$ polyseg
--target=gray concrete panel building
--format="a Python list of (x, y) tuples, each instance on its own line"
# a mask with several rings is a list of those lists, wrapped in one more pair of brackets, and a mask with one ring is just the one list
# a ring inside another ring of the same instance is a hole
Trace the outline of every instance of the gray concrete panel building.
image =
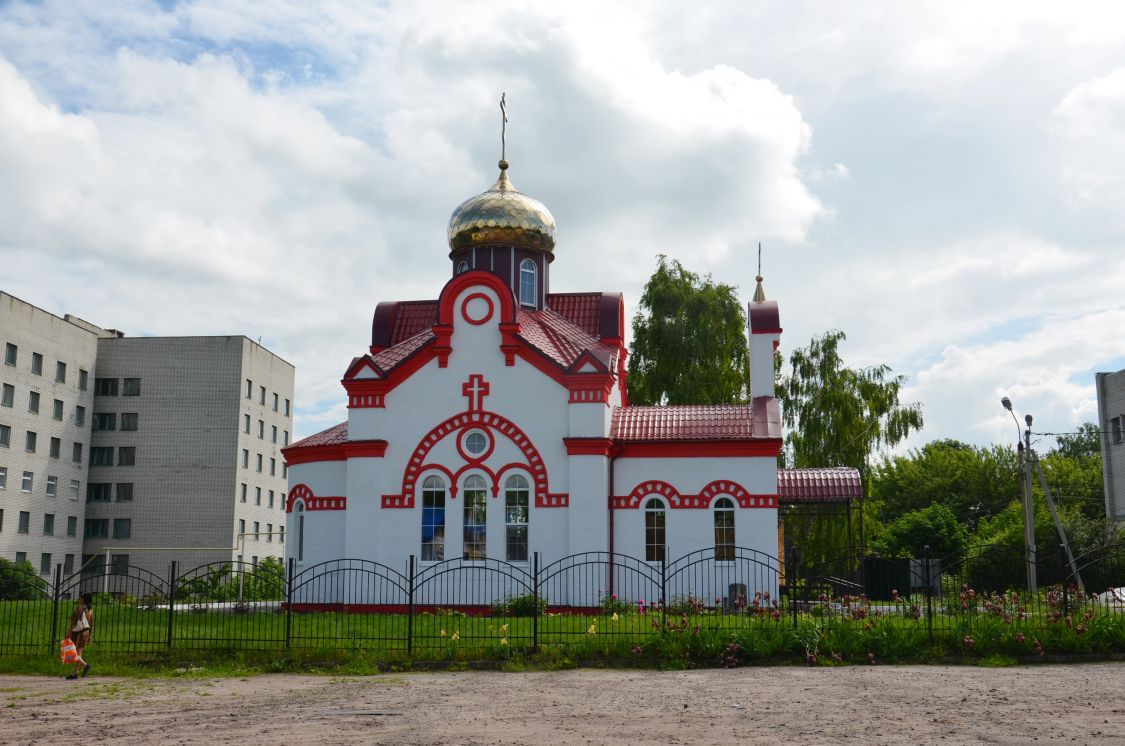
[(1107, 519), (1119, 523), (1125, 522), (1125, 370), (1114, 373), (1102, 372), (1096, 374), (1096, 383), (1103, 462), (1103, 474)]
[(66, 574), (83, 567), (96, 574), (104, 564), (140, 567), (165, 577), (172, 559), (179, 561), (181, 571), (210, 562), (283, 556), (287, 470), (280, 450), (292, 440), (294, 367), (245, 336), (189, 337), (129, 337), (70, 316), (61, 318), (0, 292), (0, 342), (4, 351), (0, 418), (0, 557), (28, 562), (46, 576), (59, 564)]

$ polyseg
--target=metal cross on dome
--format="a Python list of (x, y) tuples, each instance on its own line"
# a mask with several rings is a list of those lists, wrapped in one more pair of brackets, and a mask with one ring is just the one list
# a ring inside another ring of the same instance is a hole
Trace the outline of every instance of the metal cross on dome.
[(468, 379), (462, 386), (462, 392), (469, 400), (468, 412), (483, 411), (483, 399), (489, 394), (490, 388), (490, 384), (484, 380), (483, 375), (479, 374), (471, 374)]

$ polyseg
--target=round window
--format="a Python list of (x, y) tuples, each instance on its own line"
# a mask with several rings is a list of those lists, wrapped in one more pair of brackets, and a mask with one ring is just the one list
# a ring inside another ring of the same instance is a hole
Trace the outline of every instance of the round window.
[(479, 431), (472, 431), (465, 436), (463, 443), (464, 448), (467, 452), (475, 456), (484, 452), (488, 446), (488, 440), (485, 434)]

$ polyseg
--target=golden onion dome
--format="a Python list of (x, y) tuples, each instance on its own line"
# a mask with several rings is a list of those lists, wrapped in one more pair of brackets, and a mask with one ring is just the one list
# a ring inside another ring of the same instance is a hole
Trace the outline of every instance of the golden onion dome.
[(453, 252), (480, 245), (512, 245), (552, 253), (555, 244), (556, 226), (554, 218), (542, 203), (519, 192), (510, 182), (507, 175), (508, 161), (500, 160), (500, 177), (488, 190), (465, 201), (453, 211), (448, 227), (448, 241)]

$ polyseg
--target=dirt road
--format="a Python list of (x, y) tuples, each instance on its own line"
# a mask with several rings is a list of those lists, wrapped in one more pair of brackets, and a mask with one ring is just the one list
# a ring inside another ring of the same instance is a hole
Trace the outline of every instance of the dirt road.
[(0, 744), (46, 744), (73, 742), (77, 733), (82, 743), (169, 744), (530, 744), (735, 743), (835, 744), (849, 741), (917, 746), (933, 743), (1125, 743), (1125, 664), (1088, 664), (994, 669), (961, 667), (751, 668), (679, 672), (580, 670), (537, 673), (480, 672), (393, 674), (368, 677), (265, 675), (246, 678), (118, 679), (94, 676), (78, 682), (27, 676), (0, 676)]

